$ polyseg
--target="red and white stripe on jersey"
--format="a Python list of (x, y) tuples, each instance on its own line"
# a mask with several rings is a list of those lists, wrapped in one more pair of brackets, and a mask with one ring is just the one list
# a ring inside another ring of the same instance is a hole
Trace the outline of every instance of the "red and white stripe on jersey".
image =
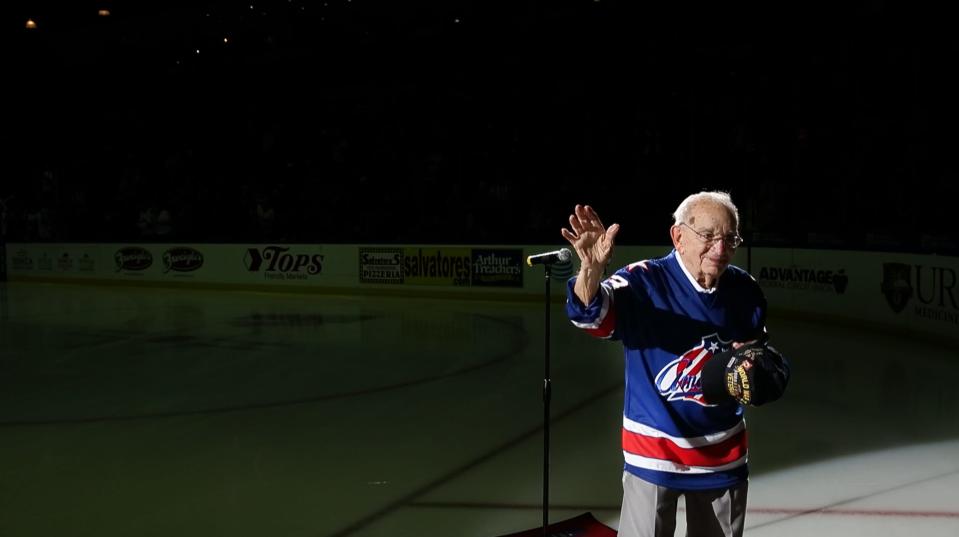
[[(599, 314), (593, 322), (583, 323), (576, 321), (572, 321), (574, 327), (580, 328), (597, 337), (607, 339), (611, 337), (616, 329), (616, 309), (613, 303), (613, 296), (612, 287), (605, 281), (599, 285), (600, 303)], [(623, 279), (618, 276), (614, 276), (611, 278), (617, 278), (625, 283)]]
[(601, 299), (600, 311), (597, 317), (594, 321), (587, 323), (571, 321), (577, 327), (583, 329), (595, 337), (607, 339), (611, 337), (616, 328), (616, 314), (613, 293), (615, 288), (628, 286), (628, 282), (618, 275), (614, 275), (607, 280), (601, 283), (599, 291)]
[(728, 430), (703, 436), (687, 438), (672, 436), (651, 427), (634, 421), (624, 416), (622, 438), (625, 462), (633, 466), (650, 470), (680, 473), (698, 473), (702, 474), (729, 470), (745, 464), (748, 457), (747, 440), (744, 420)]
[[(616, 313), (614, 295), (616, 289), (629, 287), (629, 282), (618, 274), (614, 274), (600, 284), (601, 303), (600, 312), (596, 319), (589, 323), (571, 322), (576, 326), (599, 338), (608, 339), (615, 333), (616, 323)], [(638, 267), (644, 270), (648, 270), (645, 260), (630, 264), (627, 268), (629, 272)]]

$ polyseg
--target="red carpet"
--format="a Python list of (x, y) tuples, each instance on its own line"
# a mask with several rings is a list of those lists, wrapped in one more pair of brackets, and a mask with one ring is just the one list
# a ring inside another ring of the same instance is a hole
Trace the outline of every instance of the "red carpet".
[[(547, 535), (550, 537), (615, 537), (618, 533), (611, 528), (601, 523), (595, 519), (591, 513), (585, 513), (574, 518), (551, 524), (547, 528)], [(544, 534), (541, 526), (536, 528), (519, 532), (501, 536), (502, 537), (540, 537)]]

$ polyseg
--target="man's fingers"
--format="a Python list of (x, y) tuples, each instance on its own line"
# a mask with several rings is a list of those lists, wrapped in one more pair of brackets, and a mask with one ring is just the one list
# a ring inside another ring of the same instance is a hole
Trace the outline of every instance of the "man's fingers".
[(576, 235), (580, 235), (583, 231), (583, 226), (579, 218), (575, 215), (570, 215), (569, 220), (570, 225), (572, 230)]
[(619, 224), (613, 223), (606, 231), (606, 239), (607, 243), (612, 244), (614, 241), (615, 237), (618, 232), (620, 228)]
[(574, 213), (569, 219), (572, 230), (578, 237), (582, 237), (585, 232), (594, 232), (598, 234), (609, 233), (606, 229), (595, 210), (591, 206), (577, 204), (574, 208)]
[(578, 218), (580, 218), (583, 214), (583, 207), (578, 204), (574, 206), (574, 209), (573, 214)]
[(602, 222), (595, 210), (591, 206), (587, 205), (584, 208), (587, 214), (589, 219), (593, 220), (598, 227), (605, 229), (605, 227)]

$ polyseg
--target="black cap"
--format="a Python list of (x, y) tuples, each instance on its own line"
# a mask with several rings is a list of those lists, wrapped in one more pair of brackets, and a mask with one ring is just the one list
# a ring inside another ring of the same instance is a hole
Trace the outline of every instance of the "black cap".
[(785, 358), (772, 347), (758, 342), (713, 355), (703, 368), (701, 375), (701, 384), (705, 400), (711, 404), (719, 404), (733, 400), (744, 405), (758, 406), (777, 400), (783, 395), (790, 376), (789, 365)]

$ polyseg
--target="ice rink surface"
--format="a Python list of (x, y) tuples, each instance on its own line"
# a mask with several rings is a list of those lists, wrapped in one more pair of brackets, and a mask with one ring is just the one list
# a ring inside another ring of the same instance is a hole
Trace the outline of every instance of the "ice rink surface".
[[(0, 286), (0, 536), (232, 536), (374, 537), (397, 536), (494, 536), (541, 525), (544, 325), (542, 304), (121, 287), (12, 283)], [(792, 360), (793, 380), (783, 401), (747, 411), (751, 472), (747, 536), (959, 536), (959, 408), (955, 386), (959, 373), (959, 347), (847, 326), (792, 319), (773, 312), (768, 325), (773, 343)], [(587, 511), (615, 528), (620, 504), (622, 352), (618, 344), (594, 340), (570, 326), (559, 303), (552, 307), (551, 521), (558, 521)]]

